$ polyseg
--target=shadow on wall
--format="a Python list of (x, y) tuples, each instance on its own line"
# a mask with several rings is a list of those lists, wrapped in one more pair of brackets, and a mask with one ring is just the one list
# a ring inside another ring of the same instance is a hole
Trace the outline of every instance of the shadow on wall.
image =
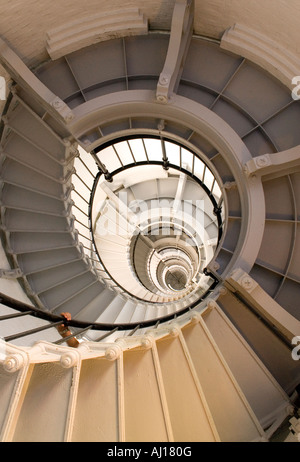
[(149, 24), (149, 29), (156, 30), (154, 29), (170, 31), (171, 29), (171, 25), (173, 12), (176, 1), (177, 0), (166, 0), (162, 2), (160, 2), (160, 7), (158, 10), (157, 14), (154, 19), (151, 20)]

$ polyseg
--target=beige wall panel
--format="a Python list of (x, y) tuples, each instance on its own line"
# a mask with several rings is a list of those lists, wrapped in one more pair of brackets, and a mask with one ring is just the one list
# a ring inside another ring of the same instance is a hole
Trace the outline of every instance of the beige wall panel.
[[(257, 358), (255, 354), (237, 332), (228, 319), (224, 321), (225, 318), (215, 309), (202, 316), (207, 326), (238, 383), (259, 420), (264, 419), (265, 421), (269, 414), (272, 420), (272, 414), (284, 404), (287, 404), (286, 400), (287, 398), (283, 391), (268, 371)], [(249, 312), (249, 316), (245, 316), (244, 321), (247, 322), (248, 328), (254, 331), (256, 328), (257, 339), (261, 325), (265, 334), (264, 338), (266, 351), (271, 349), (272, 336), (268, 339), (268, 332), (264, 326), (260, 323), (255, 322), (256, 318)], [(280, 371), (280, 362), (283, 361), (285, 350), (281, 353), (279, 339), (274, 339), (272, 361), (278, 361), (277, 371)], [(240, 305), (240, 314), (239, 318), (242, 319), (242, 308)], [(231, 306), (233, 309), (233, 302)]]
[(133, 441), (154, 441), (158, 442), (163, 441), (168, 441), (167, 433), (160, 394), (151, 350), (144, 351), (142, 350), (133, 350), (124, 354), (124, 390), (125, 412), (125, 438), (126, 442)]
[(240, 389), (235, 386), (235, 382), (214, 346), (201, 324), (197, 323), (196, 325), (190, 325), (183, 329), (183, 334), (205, 396), (221, 439), (221, 441), (252, 441), (261, 436), (259, 429), (247, 403), (244, 400)]
[(117, 381), (117, 363), (98, 358), (83, 360), (81, 367), (77, 398), (76, 408), (74, 418), (74, 425), (71, 440), (75, 442), (92, 442), (119, 441), (118, 428), (118, 404)]
[(14, 373), (6, 372), (0, 364), (0, 435), (4, 429), (4, 423), (7, 417), (7, 413), (9, 412), (9, 408), (10, 404), (14, 397), (15, 388), (19, 379), (20, 372), (19, 374), (18, 372)]
[(71, 390), (73, 369), (63, 369), (59, 363), (40, 363), (42, 364), (35, 364), (30, 380), (17, 423), (13, 439), (14, 442), (59, 442), (64, 440), (65, 428), (66, 426), (70, 392)]
[(162, 372), (171, 422), (174, 436), (174, 441), (185, 441), (190, 442), (195, 441), (204, 442), (215, 441), (215, 436), (205, 408), (184, 353), (179, 338), (171, 339), (168, 338), (157, 342), (157, 346)]

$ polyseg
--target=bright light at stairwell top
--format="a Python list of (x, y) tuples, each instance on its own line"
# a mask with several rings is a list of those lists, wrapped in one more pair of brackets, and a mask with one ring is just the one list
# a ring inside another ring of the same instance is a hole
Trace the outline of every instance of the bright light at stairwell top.
[(98, 217), (96, 222), (95, 233), (97, 237), (109, 235), (116, 235), (125, 236), (129, 233), (133, 234), (142, 233), (146, 230), (147, 235), (169, 235), (173, 230), (176, 235), (182, 234), (185, 228), (196, 229), (203, 238), (205, 205), (204, 200), (186, 200), (179, 201), (171, 198), (142, 200), (130, 200), (130, 196), (127, 192), (121, 191), (110, 206), (107, 201), (99, 206)]
[[(93, 155), (80, 149), (80, 158), (75, 158), (75, 167), (78, 174), (74, 176), (74, 193), (72, 197), (76, 203), (76, 218), (79, 231), (78, 235), (83, 244), (85, 253), (89, 254), (90, 248), (93, 265), (100, 275), (113, 282), (121, 291), (150, 303), (169, 303), (177, 299), (182, 299), (195, 290), (201, 295), (207, 288), (208, 279), (203, 271), (213, 257), (220, 238), (221, 214), (215, 210), (221, 210), (222, 194), (218, 179), (202, 158), (177, 143), (159, 138), (146, 137), (122, 139), (95, 151)], [(83, 238), (90, 228), (92, 237)], [(96, 170), (96, 174), (91, 185), (92, 174)], [(86, 165), (82, 176), (82, 164)], [(190, 301), (186, 299), (181, 307)], [(168, 158), (168, 165), (163, 161)]]

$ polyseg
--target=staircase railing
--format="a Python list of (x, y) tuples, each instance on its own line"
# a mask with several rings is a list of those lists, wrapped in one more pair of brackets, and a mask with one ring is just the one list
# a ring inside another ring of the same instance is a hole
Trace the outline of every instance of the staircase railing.
[(100, 341), (104, 339), (117, 331), (120, 331), (128, 336), (132, 336), (137, 330), (157, 327), (161, 324), (174, 320), (178, 316), (188, 312), (197, 306), (213, 291), (219, 282), (216, 278), (207, 292), (203, 295), (201, 299), (196, 301), (187, 307), (174, 313), (154, 319), (130, 323), (92, 323), (73, 319), (68, 321), (62, 316), (55, 315), (47, 311), (44, 311), (25, 303), (12, 298), (5, 294), (0, 293), (0, 303), (18, 312), (0, 316), (0, 334), (1, 332), (1, 321), (17, 318), (25, 316), (30, 316), (44, 320), (49, 323), (32, 329), (22, 331), (2, 338), (5, 342), (10, 342), (20, 338), (41, 332), (48, 329), (55, 328), (63, 324), (76, 330), (71, 335), (53, 342), (57, 344), (63, 343), (74, 337), (79, 337), (90, 330), (100, 331), (104, 332), (99, 338), (93, 341)]
[[(125, 296), (130, 299), (132, 295), (127, 293), (125, 288), (119, 288), (117, 283), (110, 274), (108, 274), (99, 254), (93, 237), (91, 215), (94, 196), (99, 177), (104, 176), (108, 181), (112, 182), (115, 176), (119, 173), (134, 167), (145, 165), (158, 165), (167, 170), (171, 168), (186, 174), (202, 187), (212, 203), (213, 211), (216, 217), (218, 232), (218, 243), (220, 242), (223, 232), (223, 220), (222, 215), (223, 195), (216, 179), (206, 164), (194, 153), (174, 143), (170, 143), (167, 139), (151, 137), (150, 139), (162, 147), (153, 154), (147, 146), (147, 138), (141, 136), (137, 139), (142, 141), (144, 152), (138, 161), (130, 144), (130, 140), (117, 140), (114, 144), (96, 149), (90, 153), (80, 149), (74, 163), (75, 173), (72, 178), (73, 186), (72, 196), (74, 211), (75, 227), (78, 239), (93, 268), (99, 279)], [(127, 144), (127, 155), (122, 154), (117, 146)], [(170, 150), (171, 144), (178, 152), (174, 156)], [(109, 155), (107, 160), (106, 151), (108, 147)], [(111, 171), (112, 165), (119, 166)], [(106, 156), (105, 165), (102, 161)]]

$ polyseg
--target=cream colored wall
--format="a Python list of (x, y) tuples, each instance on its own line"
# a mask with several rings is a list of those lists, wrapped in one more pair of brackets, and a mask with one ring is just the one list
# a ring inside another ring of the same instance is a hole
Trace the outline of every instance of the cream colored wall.
[(224, 31), (235, 23), (239, 23), (254, 29), (261, 33), (266, 35), (271, 39), (276, 41), (293, 53), (296, 53), (300, 57), (299, 31), (300, 21), (300, 2), (297, 0), (212, 0), (208, 1), (196, 0), (195, 15), (196, 17), (194, 26), (197, 33), (220, 39)]
[[(102, 12), (110, 12), (114, 10), (138, 7), (149, 20), (149, 29), (170, 29), (174, 0), (138, 0), (112, 0), (108, 2), (104, 0), (54, 0), (50, 2), (46, 0), (0, 0), (0, 35), (7, 40), (10, 44), (31, 67), (48, 58), (45, 48), (46, 38), (46, 32), (67, 22), (78, 19), (85, 15)], [(298, 54), (300, 59), (299, 29), (300, 21), (300, 5), (299, 0), (195, 0), (195, 17), (194, 28), (196, 33), (220, 39), (224, 31), (235, 23), (240, 23), (255, 29), (286, 46), (290, 51)]]
[(110, 12), (114, 10), (119, 10), (123, 11), (127, 8), (140, 8), (142, 13), (149, 19), (152, 28), (166, 29), (170, 30), (174, 0), (154, 0), (150, 2), (147, 0), (138, 1), (134, 0), (96, 0), (53, 0), (50, 2), (47, 0), (13, 0), (9, 2), (6, 0), (0, 0), (0, 35), (7, 40), (10, 44), (21, 56), (29, 66), (35, 65), (48, 58), (45, 48), (46, 38), (46, 32), (63, 24), (89, 15)]

